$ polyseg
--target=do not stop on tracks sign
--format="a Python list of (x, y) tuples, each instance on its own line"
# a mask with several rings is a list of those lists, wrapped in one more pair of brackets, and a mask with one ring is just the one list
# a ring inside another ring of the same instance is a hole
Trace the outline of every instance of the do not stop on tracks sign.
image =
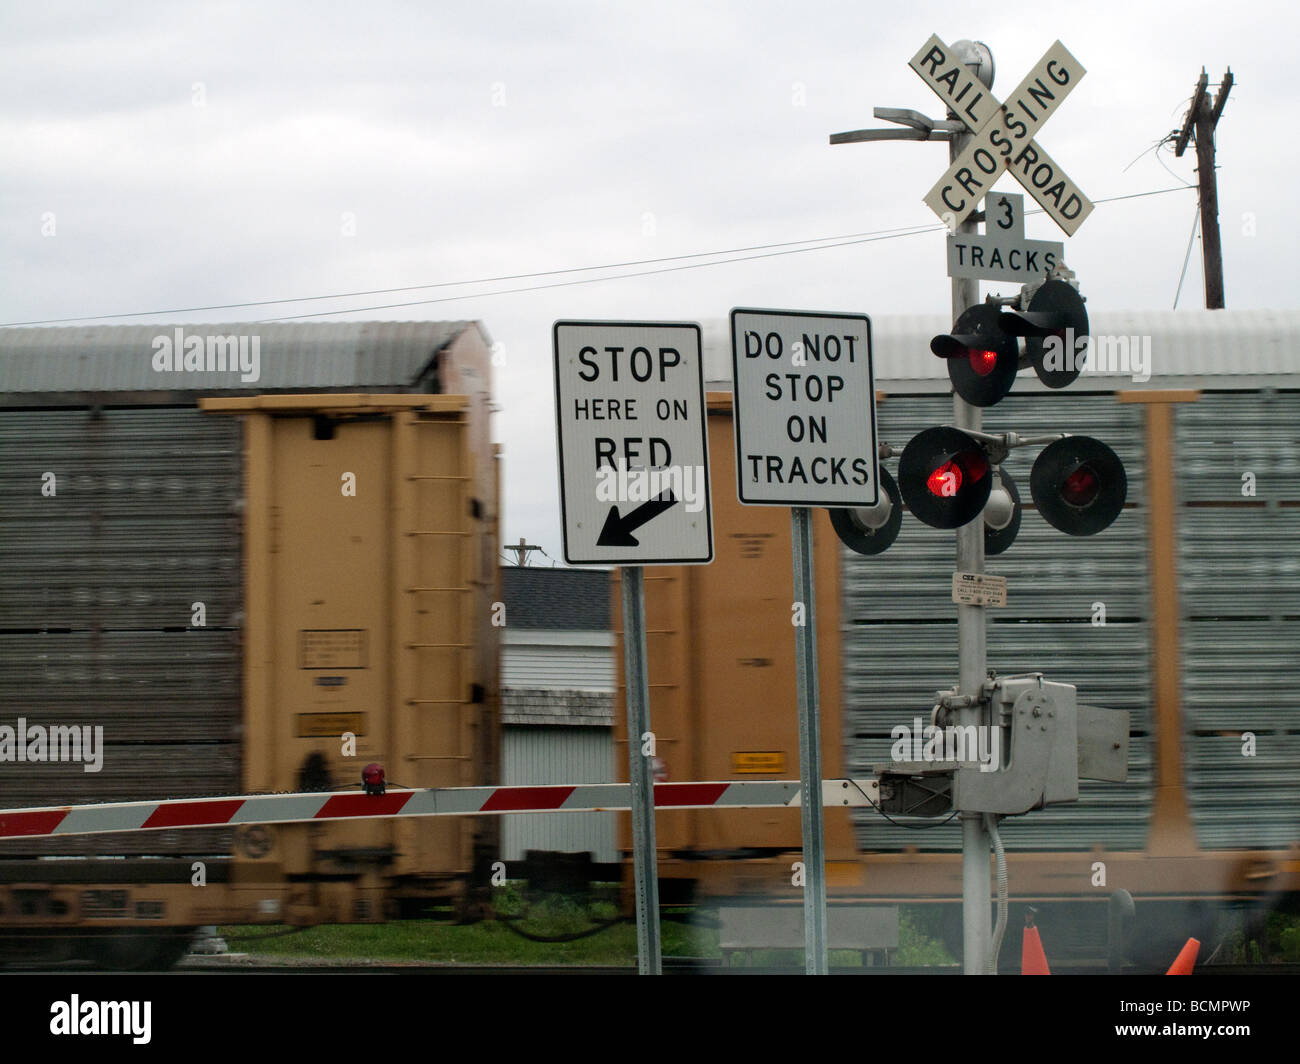
[(554, 325), (555, 380), (564, 555), (569, 564), (641, 565), (707, 563), (713, 556), (705, 401), (699, 325), (694, 324), (560, 321)]
[(732, 310), (733, 386), (738, 498), (744, 504), (835, 507), (870, 507), (878, 502), (878, 452), (869, 318), (863, 315), (738, 309)]

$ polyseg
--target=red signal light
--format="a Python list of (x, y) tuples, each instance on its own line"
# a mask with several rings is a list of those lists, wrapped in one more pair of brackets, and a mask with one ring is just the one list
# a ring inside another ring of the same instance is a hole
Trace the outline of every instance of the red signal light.
[(970, 349), (967, 354), (971, 368), (979, 377), (986, 377), (997, 368), (998, 355), (996, 351), (980, 349)]
[[(985, 507), (991, 492), (991, 466), (981, 443), (968, 434), (952, 427), (934, 427), (923, 431), (909, 441), (900, 459), (898, 484), (903, 498), (914, 517), (923, 523), (935, 528), (956, 529), (973, 520)], [(965, 363), (950, 361), (950, 365)]]
[(1090, 505), (1096, 498), (1100, 489), (1100, 481), (1094, 470), (1085, 465), (1078, 468), (1064, 479), (1061, 486), (1061, 497), (1072, 506), (1083, 507)]
[(1081, 536), (1093, 535), (1108, 527), (1120, 516), (1127, 492), (1127, 480), (1122, 461), (1108, 446), (1092, 438), (1081, 436), (1066, 436), (1044, 447), (1031, 470), (1030, 488), (1040, 515), (1053, 527), (1070, 535)]
[(384, 768), (379, 763), (370, 763), (362, 770), (362, 782), (365, 793), (369, 795), (384, 795), (386, 785)]
[(940, 498), (950, 498), (956, 495), (961, 486), (962, 478), (960, 467), (949, 460), (937, 468), (927, 478), (926, 485), (931, 494)]
[(993, 406), (1011, 391), (1017, 372), (1020, 358), (1020, 341), (1002, 328), (999, 303), (982, 303), (970, 307), (961, 313), (954, 324), (952, 333), (933, 337), (930, 344), (931, 352), (946, 360), (949, 377), (956, 393), (967, 402), (980, 407)]

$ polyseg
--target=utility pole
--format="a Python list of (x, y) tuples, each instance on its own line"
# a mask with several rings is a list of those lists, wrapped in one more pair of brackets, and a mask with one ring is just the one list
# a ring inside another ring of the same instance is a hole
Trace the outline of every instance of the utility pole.
[(1221, 245), (1219, 228), (1214, 134), (1233, 82), (1232, 72), (1228, 69), (1212, 102), (1209, 97), (1207, 73), (1203, 69), (1197, 83), (1192, 102), (1175, 143), (1175, 157), (1181, 157), (1193, 132), (1195, 137), (1200, 211), (1200, 225), (1202, 236), (1205, 303), (1207, 309), (1223, 309), (1225, 305)]
[(542, 548), (539, 546), (527, 544), (525, 539), (522, 536), (518, 544), (505, 545), (503, 549), (516, 553), (516, 566), (521, 567), (526, 566), (529, 552), (539, 552)]

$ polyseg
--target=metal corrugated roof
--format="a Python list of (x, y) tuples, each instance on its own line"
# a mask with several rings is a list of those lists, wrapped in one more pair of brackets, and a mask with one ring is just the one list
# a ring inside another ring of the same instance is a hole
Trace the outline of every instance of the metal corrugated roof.
[[(1094, 383), (1100, 390), (1126, 389), (1300, 387), (1300, 310), (1190, 310), (1175, 312), (1090, 312), (1090, 325), (1093, 337), (1111, 337), (1150, 338), (1149, 381), (1134, 380), (1135, 373), (1101, 372), (1086, 368), (1075, 387), (1084, 390)], [(951, 321), (942, 315), (871, 315), (873, 359), (877, 388), (898, 393), (949, 390), (945, 362), (929, 352), (931, 337), (950, 331)], [(705, 373), (710, 386), (729, 389), (732, 375), (729, 318), (702, 321)], [(1020, 374), (1015, 387), (1018, 392), (1042, 389), (1033, 372)]]
[[(432, 390), (433, 355), (469, 327), (479, 328), (486, 344), (487, 336), (477, 321), (432, 322), (258, 323), (0, 328), (0, 396), (48, 393), (155, 392), (211, 394), (215, 392), (335, 389), (385, 390), (418, 388)], [(248, 363), (257, 350), (257, 379), (245, 381), (239, 371), (155, 369), (155, 356), (175, 347), (179, 331), (182, 345), (192, 337), (201, 337), (206, 361), (209, 338), (245, 338)]]

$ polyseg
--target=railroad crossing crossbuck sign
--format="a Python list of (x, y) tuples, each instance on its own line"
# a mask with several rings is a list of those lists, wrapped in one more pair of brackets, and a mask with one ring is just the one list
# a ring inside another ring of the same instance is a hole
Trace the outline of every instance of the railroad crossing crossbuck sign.
[(631, 565), (708, 563), (713, 555), (704, 387), (699, 326), (694, 324), (559, 321), (554, 326), (555, 380), (564, 555), (569, 564)]
[(952, 229), (967, 218), (1005, 170), (1009, 171), (1068, 235), (1072, 235), (1093, 210), (1093, 204), (1033, 138), (1038, 131), (1086, 72), (1060, 41), (1056, 41), (1004, 103), (999, 103), (947, 45), (933, 35), (911, 60), (909, 64), (975, 136), (923, 200)]

